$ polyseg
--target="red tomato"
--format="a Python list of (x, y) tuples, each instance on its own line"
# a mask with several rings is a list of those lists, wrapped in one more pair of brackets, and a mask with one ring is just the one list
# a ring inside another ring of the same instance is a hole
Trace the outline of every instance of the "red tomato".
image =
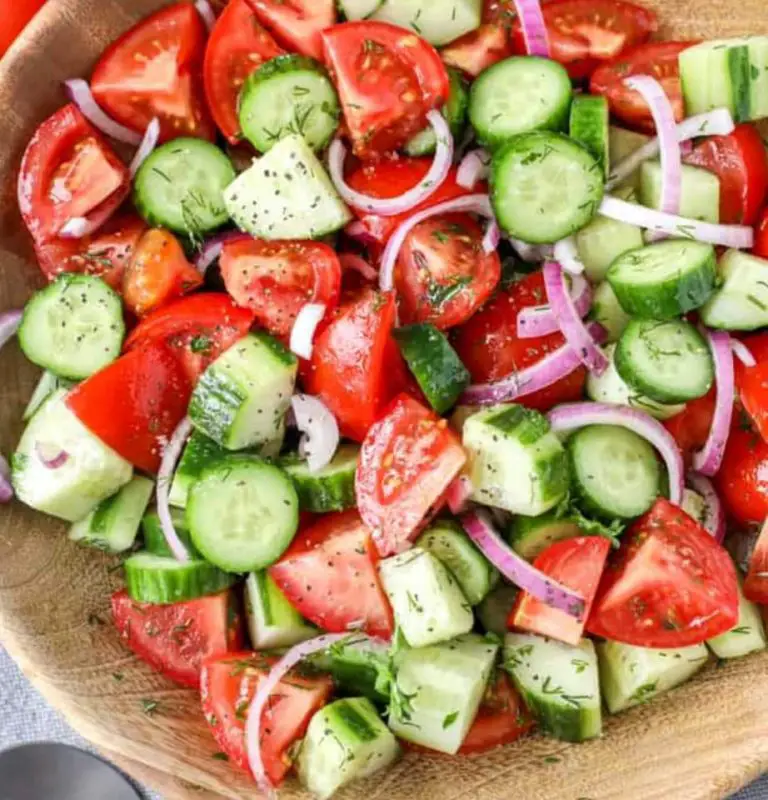
[(703, 447), (708, 437), (712, 423), (716, 401), (715, 397), (716, 391), (714, 386), (707, 395), (687, 403), (683, 411), (663, 422), (665, 427), (675, 440), (687, 464), (689, 464), (693, 453)]
[(205, 52), (203, 72), (206, 99), (216, 125), (230, 143), (237, 144), (241, 138), (238, 110), (239, 95), (246, 78), (263, 63), (283, 53), (283, 49), (279, 47), (272, 37), (258, 22), (247, 0), (231, 0), (218, 20), (209, 37)]
[[(572, 78), (579, 79), (588, 77), (601, 62), (614, 58), (627, 48), (645, 42), (658, 27), (657, 17), (651, 10), (620, 0), (555, 0), (544, 5), (542, 9), (549, 37), (552, 58), (566, 66)], [(516, 19), (512, 27), (513, 44), (516, 52), (525, 54), (526, 50), (520, 22)]]
[(445, 64), (460, 70), (473, 77), (477, 77), (482, 71), (513, 54), (507, 33), (502, 26), (494, 24), (482, 24), (480, 27), (466, 34), (448, 45), (441, 50), (441, 55)]
[(329, 311), (337, 306), (340, 291), (342, 270), (334, 249), (320, 242), (304, 241), (267, 241), (244, 237), (225, 244), (219, 262), (225, 286), (238, 305), (252, 309), (259, 323), (275, 336), (288, 338), (300, 309), (307, 303), (321, 303)]
[(2, 21), (0, 25), (0, 58), (44, 3), (46, 0), (14, 0), (4, 7)]
[(379, 580), (377, 569), (378, 556), (372, 542), (371, 534), (355, 509), (338, 514), (324, 515), (307, 528), (300, 530), (289, 548), (275, 565), (269, 568), (269, 573), (294, 607), (308, 620), (329, 632), (343, 632), (359, 625), (369, 635), (389, 638), (393, 631), (392, 612)]
[(757, 224), (755, 228), (755, 242), (752, 251), (753, 254), (764, 259), (768, 259), (768, 208), (764, 208), (759, 216)]
[(342, 305), (328, 324), (315, 338), (311, 366), (304, 380), (309, 392), (319, 396), (336, 416), (342, 435), (357, 441), (362, 441), (383, 407), (400, 388), (393, 384), (391, 369), (385, 369), (397, 355), (390, 344), (396, 315), (394, 293), (380, 294), (370, 289), (365, 289), (350, 301)]
[[(493, 298), (466, 323), (455, 331), (453, 343), (461, 359), (471, 374), (474, 382), (481, 383), (500, 380), (516, 370), (533, 365), (564, 344), (565, 340), (560, 333), (529, 339), (520, 339), (517, 335), (517, 314), (525, 307), (547, 303), (541, 271), (527, 276)], [(525, 406), (546, 411), (560, 403), (582, 399), (586, 373), (581, 367), (568, 376), (549, 387), (522, 398)]]
[(607, 538), (597, 537), (578, 537), (552, 544), (535, 558), (534, 566), (546, 575), (567, 587), (580, 593), (585, 599), (584, 619), (580, 621), (568, 614), (545, 604), (526, 592), (519, 593), (508, 619), (508, 627), (546, 636), (577, 646), (582, 637), (586, 620), (589, 615), (611, 545)]
[(409, 541), (466, 461), (466, 455), (456, 435), (442, 419), (406, 394), (401, 394), (396, 399), (385, 416), (372, 426), (362, 445), (356, 472), (355, 488), (358, 508), (363, 519), (372, 532), (379, 553), (384, 557), (406, 550)]
[(718, 492), (731, 517), (740, 525), (762, 524), (768, 515), (768, 444), (748, 425), (742, 423), (734, 426), (731, 430), (720, 470), (715, 479)]
[(637, 521), (623, 536), (620, 549), (609, 562), (587, 624), (589, 633), (640, 647), (675, 648), (698, 644), (729, 630), (737, 624), (739, 599), (736, 571), (730, 556), (700, 525), (678, 507), (660, 497), (649, 512)]
[(136, 316), (141, 316), (178, 297), (201, 286), (203, 281), (202, 275), (187, 259), (184, 251), (178, 240), (168, 231), (154, 228), (147, 231), (138, 242), (129, 265), (124, 274), (122, 292), (126, 305)]
[(209, 139), (215, 138), (215, 128), (208, 114), (203, 95), (202, 64), (207, 35), (204, 22), (192, 3), (181, 2), (166, 7), (143, 19), (112, 44), (102, 55), (94, 70), (91, 81), (91, 88), (96, 101), (111, 116), (124, 125), (142, 134), (154, 116), (161, 121), (161, 142), (180, 136), (194, 136)]
[(612, 114), (629, 126), (651, 133), (655, 133), (655, 126), (648, 106), (640, 94), (626, 86), (624, 80), (633, 75), (650, 75), (659, 81), (672, 105), (678, 122), (686, 117), (679, 74), (678, 57), (680, 52), (697, 43), (692, 41), (651, 43), (639, 46), (622, 53), (615, 59), (601, 66), (593, 73), (590, 83), (590, 91), (594, 94), (604, 95), (608, 100)]
[(740, 124), (729, 136), (711, 136), (697, 144), (691, 154), (685, 157), (685, 163), (701, 167), (714, 173), (720, 180), (720, 222), (724, 224), (741, 224), (754, 225), (768, 193), (768, 158), (760, 133), (750, 124)]
[(323, 45), (321, 33), (324, 29), (334, 25), (336, 18), (335, 0), (248, 0), (262, 24), (271, 30), (277, 39), (289, 50), (313, 57), (319, 61), (323, 61)]
[(743, 587), (745, 596), (753, 602), (768, 606), (768, 525), (764, 524), (756, 543), (750, 559), (748, 572)]
[(74, 105), (68, 104), (52, 115), (37, 129), (29, 143), (22, 159), (18, 182), (18, 203), (24, 221), (37, 245), (51, 241), (69, 220), (82, 217), (89, 218), (106, 217), (123, 202), (129, 190), (130, 182), (128, 170), (94, 127), (88, 122)]
[[(203, 666), (200, 678), (200, 684), (203, 712), (218, 745), (231, 761), (244, 770), (250, 771), (245, 738), (245, 726), (248, 710), (261, 679), (267, 675), (276, 657), (254, 652), (239, 652), (208, 660)], [(261, 753), (266, 773), (273, 785), (278, 786), (291, 768), (295, 743), (303, 737), (313, 714), (326, 704), (333, 690), (333, 682), (328, 676), (319, 675), (310, 677), (294, 669), (276, 686), (263, 713), (261, 736)]]
[(748, 414), (764, 441), (768, 442), (768, 333), (759, 333), (744, 338), (743, 343), (747, 346), (757, 362), (753, 367), (745, 367), (739, 360), (735, 358), (735, 370), (736, 384), (742, 406)]
[(163, 447), (186, 413), (191, 393), (191, 385), (182, 365), (168, 346), (159, 342), (153, 342), (132, 350), (76, 386), (68, 395), (67, 404), (85, 426), (134, 466), (151, 473), (156, 473), (159, 468)]
[(327, 64), (333, 75), (342, 106), (346, 125), (356, 154), (362, 158), (371, 158), (398, 148), (426, 126), (426, 114), (432, 109), (442, 107), (449, 95), (449, 79), (445, 66), (435, 48), (410, 31), (385, 22), (361, 21), (336, 25), (322, 33)]
[[(399, 158), (360, 166), (347, 176), (347, 183), (357, 191), (375, 198), (390, 198), (399, 196), (417, 185), (426, 175), (431, 165), (430, 159)], [(457, 170), (452, 168), (445, 180), (437, 190), (426, 200), (412, 209), (400, 215), (385, 217), (353, 209), (369, 235), (379, 243), (383, 245), (400, 225), (416, 212), (470, 193), (456, 183)], [(477, 188), (478, 192), (484, 188)]]
[(206, 596), (190, 601), (168, 605), (143, 604), (132, 600), (124, 589), (112, 595), (111, 602), (114, 622), (123, 642), (144, 661), (167, 677), (181, 684), (197, 688), (200, 684), (200, 671), (203, 662), (210, 657), (221, 656), (242, 646), (242, 627), (234, 596), (229, 592)]
[(181, 299), (161, 308), (142, 319), (126, 340), (124, 348), (130, 350), (147, 343), (160, 342), (168, 346), (180, 360), (190, 381), (194, 385), (198, 378), (209, 364), (247, 334), (253, 322), (254, 317), (251, 311), (237, 307), (225, 293), (200, 293)]

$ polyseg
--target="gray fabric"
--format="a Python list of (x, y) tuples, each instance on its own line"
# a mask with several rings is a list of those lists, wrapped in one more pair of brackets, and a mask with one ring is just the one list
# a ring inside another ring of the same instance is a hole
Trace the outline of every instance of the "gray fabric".
[[(14, 663), (0, 645), (0, 750), (23, 742), (45, 740), (65, 742), (87, 748), (86, 742), (69, 728), (60, 715), (51, 708), (38, 693), (24, 678)], [(768, 800), (768, 774), (766, 776), (737, 794), (730, 800)], [(162, 800), (155, 795), (147, 793), (148, 800)]]

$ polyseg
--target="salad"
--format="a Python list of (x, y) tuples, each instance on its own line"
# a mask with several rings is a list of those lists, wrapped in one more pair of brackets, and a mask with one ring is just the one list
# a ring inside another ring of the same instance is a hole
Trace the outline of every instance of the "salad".
[(19, 207), (47, 283), (24, 307), (0, 318), (2, 343), (13, 337), (43, 374), (24, 414), (26, 428), (0, 480), (0, 494), (70, 523), (69, 539), (122, 557), (126, 587), (111, 598), (114, 622), (125, 645), (169, 679), (200, 691), (202, 712), (224, 757), (271, 794), (291, 771), (320, 799), (389, 765), (406, 746), (453, 754), (476, 753), (518, 740), (534, 728), (564, 741), (581, 742), (601, 735), (603, 717), (645, 702), (691, 678), (708, 662), (766, 650), (768, 572), (768, 291), (768, 157), (754, 122), (768, 116), (768, 36), (701, 42), (648, 42), (659, 25), (655, 13), (622, 0), (452, 0), (451, 5), (415, 0), (268, 0), (169, 4), (136, 25), (102, 53), (89, 78), (66, 81), (69, 102), (40, 125), (23, 156), (18, 183)]

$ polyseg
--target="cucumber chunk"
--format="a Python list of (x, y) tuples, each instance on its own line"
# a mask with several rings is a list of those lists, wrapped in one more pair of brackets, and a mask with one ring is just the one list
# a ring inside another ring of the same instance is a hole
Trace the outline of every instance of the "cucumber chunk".
[(444, 753), (453, 754), (457, 752), (474, 720), (486, 689), (497, 655), (499, 647), (474, 634), (470, 634), (438, 645), (405, 651), (397, 659), (397, 673), (393, 688), (393, 701), (390, 706), (389, 727), (402, 739)]
[(298, 365), (297, 359), (276, 340), (264, 333), (251, 333), (227, 350), (208, 367), (199, 379), (190, 400), (189, 415), (196, 429), (228, 450), (238, 450), (272, 442), (279, 436), (294, 388)]
[[(676, 213), (683, 217), (719, 224), (720, 212), (720, 179), (713, 173), (707, 170), (684, 164), (682, 170), (680, 205)], [(648, 207), (661, 210), (661, 201), (663, 178), (661, 166), (658, 161), (647, 161), (642, 164), (641, 169), (639, 194), (641, 203)]]
[(719, 261), (719, 271), (721, 286), (700, 310), (701, 321), (707, 326), (727, 330), (754, 330), (768, 325), (768, 261), (736, 250), (729, 250)]
[(392, 606), (396, 622), (410, 647), (424, 647), (469, 632), (472, 628), (474, 620), (471, 608), (457, 581), (449, 570), (431, 553), (419, 547), (415, 547), (405, 552), (381, 561), (378, 566), (381, 582)]
[(633, 225), (597, 215), (583, 228), (574, 235), (579, 256), (584, 265), (587, 278), (593, 283), (599, 283), (604, 280), (611, 264), (620, 256), (629, 251), (643, 247), (644, 241), (641, 229)]
[[(447, 68), (449, 80), (449, 97), (442, 110), (455, 141), (461, 141), (466, 126), (469, 94), (466, 81), (458, 70)], [(429, 126), (414, 136), (406, 143), (404, 150), (407, 155), (415, 157), (430, 155), (436, 151), (437, 138), (433, 127)]]
[(150, 479), (140, 476), (134, 476), (129, 483), (124, 486), (114, 495), (104, 500), (89, 514), (70, 528), (69, 539), (87, 546), (113, 553), (125, 552), (133, 546), (144, 514), (154, 489), (154, 483)]
[[(453, 0), (450, 11), (443, 5), (425, 0), (381, 0), (377, 9), (361, 16), (348, 16), (348, 19), (369, 18), (394, 24), (411, 30), (436, 47), (442, 46), (477, 28), (482, 22), (482, 0)], [(371, 4), (366, 2), (361, 11)]]
[(60, 389), (68, 390), (73, 384), (69, 381), (59, 377), (46, 369), (42, 374), (23, 413), (22, 420), (27, 423), (56, 390)]
[(474, 485), (473, 499), (478, 503), (498, 507), (517, 514), (536, 516), (554, 508), (566, 495), (569, 485), (568, 465), (565, 453), (559, 440), (551, 431), (547, 419), (536, 411), (512, 404), (503, 404), (476, 413), (466, 420), (463, 431), (463, 442), (468, 458), (467, 471)]
[(717, 657), (722, 659), (739, 658), (754, 652), (765, 650), (767, 645), (765, 630), (759, 607), (744, 596), (741, 578), (739, 576), (739, 616), (736, 626), (729, 631), (707, 641), (707, 646)]
[[(142, 532), (144, 544), (144, 550), (154, 555), (172, 557), (174, 556), (168, 545), (164, 535), (157, 510), (153, 508), (145, 513), (142, 522)], [(194, 556), (198, 555), (194, 549), (186, 522), (186, 516), (183, 509), (171, 508), (170, 514), (176, 533), (190, 554)]]
[(269, 240), (319, 238), (343, 228), (352, 218), (352, 214), (339, 196), (323, 166), (304, 139), (300, 136), (292, 134), (284, 137), (250, 167), (239, 175), (224, 192), (224, 201), (228, 212), (239, 228), (256, 237)]
[(573, 742), (579, 742), (600, 736), (602, 725), (597, 657), (591, 640), (585, 639), (576, 647), (532, 634), (508, 633), (505, 638), (504, 651), (505, 667), (542, 729), (558, 739)]
[(399, 747), (396, 739), (379, 717), (377, 710), (366, 697), (337, 700), (316, 712), (310, 721), (297, 761), (298, 776), (303, 786), (320, 800), (325, 800), (351, 781), (364, 778), (390, 765), (399, 756)]
[(298, 528), (298, 498), (290, 478), (280, 469), (256, 457), (250, 456), (234, 456), (206, 468), (190, 489), (187, 508), (187, 520), (195, 548), (210, 562), (228, 572), (250, 572), (266, 568), (276, 561), (287, 548)]
[[(609, 129), (609, 144), (610, 162), (613, 168), (649, 141), (650, 136), (611, 125)], [(639, 189), (640, 171), (639, 167), (616, 187), (623, 188)]]
[(257, 650), (288, 647), (316, 636), (318, 631), (308, 623), (303, 618), (292, 606), (272, 578), (264, 571), (249, 573), (246, 580), (244, 598), (249, 633), (252, 646)]
[(356, 506), (355, 486), (355, 476), (360, 448), (356, 445), (348, 443), (340, 446), (333, 458), (326, 466), (315, 472), (310, 471), (305, 459), (297, 455), (283, 457), (280, 461), (280, 465), (293, 480), (297, 493), (301, 510), (316, 513), (325, 513), (333, 511), (342, 511)]
[(609, 157), (609, 111), (607, 99), (601, 95), (578, 94), (574, 96), (570, 111), (569, 133), (571, 137), (581, 144), (592, 154), (607, 176), (610, 170)]
[(550, 511), (538, 516), (518, 516), (514, 517), (509, 527), (507, 537), (511, 546), (517, 553), (528, 561), (532, 561), (545, 549), (556, 542), (585, 535), (578, 526), (571, 518), (561, 516), (557, 511)]
[(345, 693), (353, 695), (363, 695), (379, 705), (383, 705), (389, 703), (391, 678), (389, 645), (379, 640), (352, 634), (347, 638), (343, 639), (329, 648), (311, 657), (311, 663), (320, 670), (330, 673), (338, 687)]
[[(66, 405), (66, 390), (60, 389), (54, 393), (29, 422), (11, 460), (13, 488), (19, 500), (32, 508), (70, 522), (77, 522), (94, 510), (100, 502), (114, 494), (131, 479), (133, 472), (132, 466), (87, 429)], [(67, 454), (66, 461), (55, 470), (45, 465), (44, 460), (54, 457), (63, 452)]]
[(19, 344), (27, 359), (60, 377), (78, 381), (100, 370), (119, 356), (125, 331), (120, 296), (100, 278), (82, 274), (66, 273), (59, 276), (45, 288), (35, 294), (26, 305), (18, 333)]
[(623, 310), (613, 289), (608, 281), (604, 281), (597, 288), (594, 293), (590, 316), (604, 327), (607, 332), (607, 341), (612, 343), (618, 340), (632, 317)]
[(602, 170), (585, 148), (562, 134), (546, 132), (534, 132), (513, 137), (504, 143), (494, 155), (491, 174), (491, 200), (499, 225), (508, 235), (533, 244), (553, 244), (583, 228), (593, 218), (603, 199), (604, 188)]
[(604, 641), (597, 645), (602, 690), (606, 705), (610, 713), (616, 713), (644, 702), (685, 682), (703, 667), (708, 659), (707, 647), (702, 644), (677, 649), (663, 650), (638, 647), (613, 641)]
[(503, 637), (507, 631), (507, 620), (518, 596), (518, 589), (513, 586), (502, 584), (491, 591), (483, 600), (476, 609), (479, 622), (485, 631)]
[(129, 596), (136, 602), (166, 605), (191, 600), (228, 589), (234, 582), (234, 577), (218, 569), (213, 565), (205, 561), (196, 559), (185, 562), (181, 562), (171, 557), (158, 556), (142, 551), (128, 558), (124, 563), (126, 586)]

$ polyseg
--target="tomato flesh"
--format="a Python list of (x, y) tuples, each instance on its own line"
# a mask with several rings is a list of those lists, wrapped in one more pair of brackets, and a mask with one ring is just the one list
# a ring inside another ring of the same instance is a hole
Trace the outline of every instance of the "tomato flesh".
[(764, 208), (760, 215), (755, 230), (755, 242), (752, 251), (753, 254), (764, 259), (768, 259), (768, 208)]
[(451, 43), (440, 51), (445, 64), (460, 70), (474, 78), (489, 67), (513, 54), (512, 48), (507, 33), (502, 26), (495, 24), (482, 24), (480, 27), (468, 33)]
[(759, 333), (744, 338), (743, 343), (749, 349), (756, 361), (755, 367), (747, 367), (735, 358), (735, 372), (736, 384), (741, 404), (764, 441), (768, 442), (768, 333)]
[(716, 401), (716, 390), (714, 386), (705, 396), (689, 402), (680, 413), (664, 421), (664, 426), (675, 440), (687, 465), (691, 463), (692, 455), (704, 446), (709, 435), (713, 419)]
[(323, 45), (321, 34), (324, 29), (333, 25), (336, 20), (335, 0), (248, 0), (258, 18), (275, 36), (289, 50), (310, 56), (323, 62)]
[(761, 525), (768, 515), (768, 444), (741, 419), (731, 430), (726, 447), (721, 467), (715, 479), (716, 488), (728, 512), (735, 522), (743, 526)]
[(46, 0), (15, 0), (3, 10), (3, 23), (0, 27), (0, 58), (44, 3)]
[(756, 543), (749, 562), (749, 566), (743, 589), (746, 597), (753, 602), (768, 606), (768, 525), (764, 524)]

